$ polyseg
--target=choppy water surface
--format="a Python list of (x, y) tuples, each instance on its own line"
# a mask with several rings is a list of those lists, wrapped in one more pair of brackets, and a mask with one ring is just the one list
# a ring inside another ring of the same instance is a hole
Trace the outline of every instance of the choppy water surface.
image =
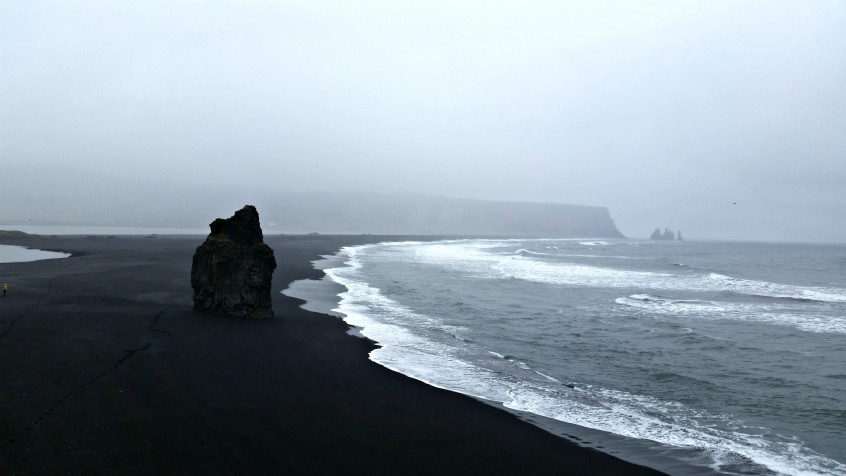
[(337, 312), (382, 346), (371, 354), (373, 361), (428, 383), (571, 424), (655, 443), (656, 451), (729, 474), (846, 474), (846, 247), (822, 245), (649, 242), (621, 240), (466, 240), (428, 243), (391, 243), (344, 248), (326, 274), (345, 287)]

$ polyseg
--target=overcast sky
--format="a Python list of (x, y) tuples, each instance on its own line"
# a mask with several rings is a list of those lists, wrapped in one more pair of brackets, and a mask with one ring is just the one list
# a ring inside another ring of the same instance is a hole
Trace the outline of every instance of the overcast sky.
[(58, 164), (122, 175), (206, 183), (237, 182), (274, 189), (414, 192), (474, 198), (555, 202), (607, 206), (623, 234), (646, 237), (657, 225), (683, 230), (688, 238), (846, 241), (846, 0), (667, 1), (420, 1), (38, 1), (0, 0), (0, 165)]

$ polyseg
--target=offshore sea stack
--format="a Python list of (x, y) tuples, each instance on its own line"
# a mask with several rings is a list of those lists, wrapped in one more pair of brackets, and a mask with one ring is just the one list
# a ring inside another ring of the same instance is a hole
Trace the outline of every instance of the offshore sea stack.
[(273, 250), (264, 242), (257, 209), (251, 205), (246, 205), (228, 219), (216, 219), (210, 225), (211, 232), (203, 244), (198, 247), (193, 257), (191, 277), (191, 283), (193, 290), (194, 310), (203, 311), (239, 318), (268, 318), (273, 316), (271, 301), (271, 285), (272, 275), (277, 266)]

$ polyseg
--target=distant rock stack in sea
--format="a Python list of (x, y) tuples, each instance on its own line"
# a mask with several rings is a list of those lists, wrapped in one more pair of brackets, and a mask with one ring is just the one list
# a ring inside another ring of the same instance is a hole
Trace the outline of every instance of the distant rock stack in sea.
[(270, 296), (272, 275), (277, 266), (273, 250), (264, 242), (257, 209), (251, 205), (246, 205), (229, 219), (216, 219), (210, 225), (211, 231), (204, 243), (197, 248), (193, 257), (191, 279), (193, 291), (194, 309), (239, 318), (267, 318), (273, 315)]
[(679, 231), (677, 237), (669, 228), (665, 228), (664, 232), (661, 232), (660, 227), (655, 229), (650, 237), (651, 240), (670, 241), (676, 240), (680, 241), (684, 241), (682, 237), (681, 231)]

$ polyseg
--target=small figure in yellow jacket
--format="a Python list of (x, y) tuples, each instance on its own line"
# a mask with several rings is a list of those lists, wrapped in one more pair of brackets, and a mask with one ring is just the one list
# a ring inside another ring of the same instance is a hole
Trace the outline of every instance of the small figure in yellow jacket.
[(8, 289), (8, 285), (5, 283), (4, 282), (3, 289), (3, 296), (5, 296), (7, 292)]

